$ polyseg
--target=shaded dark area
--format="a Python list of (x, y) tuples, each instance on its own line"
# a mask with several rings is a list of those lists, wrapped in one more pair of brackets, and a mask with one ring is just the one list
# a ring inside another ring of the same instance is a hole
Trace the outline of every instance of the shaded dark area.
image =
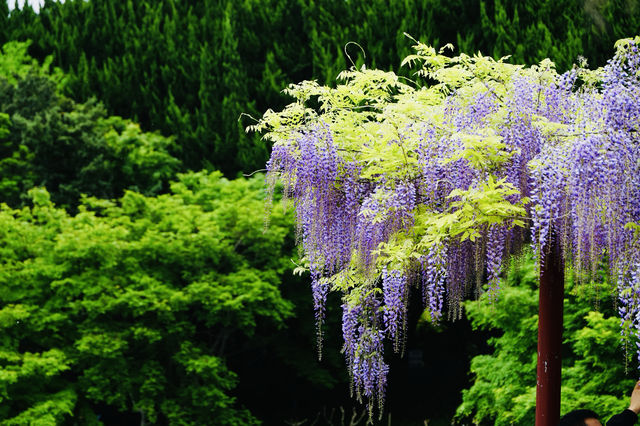
[(349, 383), (341, 351), (342, 341), (339, 321), (341, 317), (339, 298), (335, 294), (329, 295), (327, 321), (323, 328), (322, 360), (318, 360), (316, 332), (310, 288), (307, 277), (286, 280), (282, 289), (284, 297), (295, 302), (295, 316), (287, 322), (287, 328), (275, 333), (265, 330), (265, 334), (256, 333), (256, 341), (251, 341), (251, 345), (260, 349), (241, 353), (229, 358), (229, 364), (241, 377), (237, 390), (237, 396), (253, 413), (267, 425), (279, 425), (304, 421), (311, 422), (325, 409), (336, 409), (341, 406), (346, 408), (358, 404), (349, 396)]
[[(241, 377), (236, 394), (252, 413), (267, 425), (298, 424), (330, 424), (341, 425), (342, 409), (347, 426), (354, 412), (365, 415), (360, 424), (366, 424), (366, 407), (350, 396), (348, 379), (343, 356), (340, 352), (342, 343), (339, 319), (341, 314), (339, 298), (334, 294), (330, 295), (328, 303), (329, 323), (324, 326), (323, 358), (318, 362), (309, 283), (304, 280), (284, 286), (283, 293), (296, 303), (296, 318), (289, 321), (287, 330), (271, 336), (256, 336), (265, 343), (257, 352), (244, 352), (230, 358), (229, 364)], [(393, 425), (424, 425), (424, 420), (428, 420), (430, 425), (449, 425), (462, 398), (462, 389), (470, 387), (472, 377), (468, 374), (471, 357), (489, 352), (488, 338), (497, 335), (499, 331), (474, 331), (465, 316), (455, 322), (447, 321), (436, 327), (419, 319), (422, 313), (420, 302), (410, 304), (406, 349), (404, 355), (393, 353), (391, 345), (386, 346), (386, 358), (391, 363), (385, 408), (381, 421), (374, 417), (376, 424), (388, 424), (390, 414)], [(420, 301), (419, 294), (414, 294), (412, 301)]]
[(462, 398), (461, 391), (472, 383), (472, 377), (468, 374), (470, 361), (473, 356), (489, 352), (488, 339), (497, 335), (497, 331), (474, 331), (465, 314), (461, 319), (454, 321), (446, 321), (435, 327), (426, 321), (418, 322), (422, 313), (419, 294), (413, 294), (409, 311), (409, 330), (404, 357), (394, 354), (390, 368), (389, 386), (387, 396), (387, 411), (391, 413), (392, 424), (409, 425), (424, 425), (424, 421), (428, 420), (430, 425), (449, 425)]

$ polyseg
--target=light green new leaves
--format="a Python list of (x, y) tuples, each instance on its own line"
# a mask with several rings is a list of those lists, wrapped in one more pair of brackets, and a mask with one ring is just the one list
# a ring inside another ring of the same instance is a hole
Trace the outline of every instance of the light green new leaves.
[(266, 132), (263, 137), (275, 143), (288, 143), (298, 132), (294, 129), (306, 122), (313, 121), (316, 116), (315, 111), (305, 107), (301, 102), (297, 102), (287, 105), (284, 110), (278, 113), (271, 110), (266, 111), (260, 121), (255, 125), (248, 126), (246, 131)]
[(10, 41), (0, 47), (0, 76), (8, 81), (9, 84), (15, 85), (18, 80), (30, 73), (46, 75), (49, 75), (60, 85), (64, 77), (61, 70), (57, 68), (50, 70), (53, 60), (53, 56), (47, 56), (41, 66), (37, 60), (28, 55), (28, 51), (31, 41), (28, 41)]
[[(265, 132), (264, 138), (277, 142), (288, 143), (290, 138), (296, 134), (314, 126), (327, 125), (337, 134), (351, 131), (346, 127), (355, 127), (359, 123), (368, 120), (375, 120), (384, 106), (393, 100), (394, 95), (412, 90), (409, 86), (400, 82), (398, 78), (394, 73), (367, 69), (357, 70), (353, 69), (342, 73), (337, 78), (345, 82), (334, 88), (320, 86), (314, 81), (304, 81), (298, 84), (292, 84), (284, 92), (298, 100), (277, 113), (271, 110), (267, 111), (256, 125), (247, 127), (247, 131), (258, 131)], [(313, 100), (318, 103), (320, 115), (305, 105)], [(351, 120), (344, 120), (342, 113), (353, 111), (362, 117), (354, 121), (355, 115), (347, 115)]]
[(362, 179), (375, 180), (392, 177), (398, 179), (414, 176), (418, 171), (418, 164), (417, 159), (409, 150), (410, 147), (405, 146), (405, 139), (400, 138), (399, 133), (393, 131), (395, 127), (388, 123), (371, 123), (365, 127), (376, 136), (370, 139), (368, 144), (361, 146), (361, 156), (364, 166), (360, 176)]
[[(514, 120), (504, 100), (518, 79), (550, 83), (558, 80), (554, 64), (547, 60), (528, 68), (506, 63), (504, 58), (497, 60), (480, 54), (447, 56), (444, 50), (453, 48), (449, 45), (438, 51), (431, 46), (415, 41), (415, 54), (407, 57), (402, 64), (417, 67), (417, 76), (427, 80), (428, 84), (402, 80), (393, 73), (354, 67), (339, 75), (340, 84), (334, 87), (321, 86), (314, 82), (304, 82), (285, 90), (297, 100), (279, 113), (268, 111), (259, 123), (251, 129), (265, 131), (265, 137), (288, 146), (292, 155), (300, 155), (296, 148), (299, 135), (307, 131), (329, 131), (338, 154), (347, 162), (356, 163), (360, 169), (359, 179), (377, 185), (372, 197), (377, 209), (362, 209), (359, 215), (366, 221), (373, 224), (385, 221), (393, 211), (388, 192), (399, 182), (419, 182), (424, 172), (425, 163), (417, 164), (420, 157), (449, 168), (463, 163), (475, 171), (474, 183), (468, 188), (457, 188), (433, 205), (420, 205), (410, 212), (412, 220), (407, 229), (392, 235), (375, 250), (373, 254), (377, 273), (385, 266), (405, 268), (433, 247), (451, 241), (474, 241), (495, 226), (525, 226), (527, 199), (522, 197), (517, 188), (503, 177), (505, 166), (520, 152), (504, 142), (503, 138)], [(479, 99), (492, 100), (478, 126), (460, 131), (450, 120), (445, 120), (446, 108), (455, 108), (472, 113)], [(330, 282), (333, 288), (354, 290), (351, 282), (368, 279), (358, 276), (359, 265), (356, 259), (363, 254), (353, 251), (351, 266)], [(564, 129), (554, 123), (540, 119), (535, 123), (543, 136), (561, 136)], [(540, 95), (531, 93), (532, 101), (545, 102)], [(447, 188), (448, 176), (437, 176), (443, 183)], [(340, 188), (341, 182), (338, 176), (335, 187)], [(365, 277), (374, 271), (361, 271)]]
[(506, 90), (506, 85), (513, 75), (521, 71), (523, 66), (509, 64), (504, 62), (508, 57), (504, 57), (497, 61), (490, 57), (483, 56), (479, 53), (473, 56), (464, 54), (454, 57), (447, 56), (443, 54), (446, 49), (453, 50), (453, 46), (449, 44), (440, 49), (438, 53), (432, 47), (416, 41), (414, 48), (417, 54), (406, 57), (402, 64), (411, 66), (420, 65), (417, 75), (429, 78), (439, 82), (434, 86), (444, 93), (448, 94), (455, 90), (462, 90), (462, 93), (481, 93), (482, 88), (491, 92), (496, 96), (501, 96)]
[(630, 222), (626, 224), (625, 225), (625, 229), (627, 229), (632, 230), (637, 237), (640, 238), (640, 223), (636, 223)]
[(460, 148), (455, 151), (451, 157), (441, 160), (441, 164), (448, 164), (460, 159), (465, 159), (474, 168), (484, 173), (493, 171), (512, 157), (518, 152), (514, 151), (508, 152), (507, 145), (502, 142), (502, 137), (496, 134), (495, 130), (491, 128), (480, 129), (477, 134), (459, 133), (452, 135), (452, 140), (460, 140)]
[(405, 232), (397, 233), (391, 236), (388, 242), (382, 243), (375, 252), (378, 257), (379, 266), (390, 264), (400, 267), (407, 266), (407, 262), (418, 258), (430, 248), (437, 246), (449, 238), (456, 238), (462, 241), (469, 240), (474, 241), (481, 236), (481, 231), (493, 225), (505, 223), (509, 226), (524, 226), (525, 205), (530, 201), (526, 198), (521, 198), (516, 204), (507, 200), (520, 192), (504, 179), (496, 181), (490, 175), (485, 182), (481, 182), (478, 187), (471, 187), (466, 190), (453, 190), (448, 197), (454, 200), (446, 211), (441, 213), (430, 211), (423, 207), (416, 210), (415, 225), (410, 233)]
[[(519, 192), (512, 183), (506, 182), (506, 178), (495, 181), (493, 177), (489, 176), (486, 181), (480, 183), (479, 187), (473, 187), (466, 190), (454, 189), (447, 198), (456, 199), (451, 205), (451, 208), (460, 213), (460, 217), (462, 222), (466, 219), (470, 227), (472, 221), (479, 225), (491, 225), (501, 223), (508, 219), (513, 219), (513, 225), (524, 226), (522, 220), (525, 213), (524, 206), (529, 200), (526, 198), (522, 198), (515, 204), (508, 201), (508, 197), (519, 194)], [(461, 231), (456, 229), (456, 235)]]
[[(283, 273), (287, 270), (293, 241), (290, 219), (279, 209), (274, 210), (271, 227), (263, 233), (262, 206), (262, 179), (227, 181), (219, 172), (183, 174), (172, 186), (172, 193), (153, 198), (129, 191), (119, 200), (86, 199), (75, 217), (52, 205), (48, 192), (40, 187), (31, 191), (33, 207), (16, 210), (4, 206), (0, 211), (0, 321), (2, 349), (0, 353), (0, 421), (14, 419), (11, 424), (50, 424), (36, 416), (41, 408), (57, 403), (58, 394), (72, 387), (78, 395), (59, 403), (60, 411), (52, 410), (54, 424), (61, 424), (70, 414), (96, 420), (99, 411), (96, 406), (107, 405), (112, 412), (136, 412), (152, 423), (169, 420), (183, 424), (245, 425), (256, 421), (247, 411), (237, 407), (229, 391), (238, 382), (224, 361), (230, 346), (254, 337), (256, 329), (276, 330), (291, 316), (292, 304), (283, 298), (278, 287)], [(121, 138), (138, 129), (128, 128), (112, 137)]]
[[(415, 222), (410, 232), (399, 232), (391, 235), (388, 241), (380, 244), (373, 254), (377, 256), (377, 263), (379, 268), (390, 265), (399, 268), (407, 267), (412, 260), (418, 259), (431, 248), (438, 246), (450, 238), (455, 238), (461, 241), (469, 240), (474, 241), (481, 236), (481, 231), (498, 224), (509, 226), (524, 226), (525, 206), (529, 201), (525, 196), (514, 203), (508, 199), (520, 193), (505, 179), (496, 180), (490, 175), (487, 180), (466, 190), (454, 189), (447, 198), (453, 200), (445, 212), (434, 212), (421, 205), (415, 212)], [(384, 219), (375, 217), (371, 221)]]
[(387, 242), (382, 242), (374, 252), (377, 257), (377, 264), (380, 270), (385, 266), (392, 268), (402, 269), (408, 266), (409, 262), (422, 256), (420, 252), (422, 248), (415, 240), (415, 236), (403, 232), (399, 232), (392, 235)]
[(627, 51), (628, 51), (631, 44), (632, 43), (636, 44), (640, 43), (640, 36), (636, 36), (632, 38), (626, 38), (620, 39), (615, 42), (614, 46), (616, 50), (616, 54), (619, 54), (624, 56)]

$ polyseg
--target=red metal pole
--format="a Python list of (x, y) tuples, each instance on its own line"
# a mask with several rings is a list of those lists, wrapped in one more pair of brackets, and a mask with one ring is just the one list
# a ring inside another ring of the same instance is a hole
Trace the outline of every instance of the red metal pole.
[(560, 248), (556, 237), (552, 235), (550, 251), (544, 255), (544, 262), (541, 266), (540, 275), (539, 306), (538, 339), (537, 383), (536, 396), (536, 426), (557, 426), (560, 416), (561, 364), (561, 357), (563, 322), (564, 276), (564, 271)]

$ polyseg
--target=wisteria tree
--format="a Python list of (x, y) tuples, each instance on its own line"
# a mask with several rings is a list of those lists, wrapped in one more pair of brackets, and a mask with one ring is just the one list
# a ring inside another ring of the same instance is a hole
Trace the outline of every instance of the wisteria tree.
[(640, 60), (639, 37), (618, 41), (615, 55), (604, 68), (589, 71), (583, 63), (560, 75), (549, 59), (529, 68), (478, 55), (452, 56), (416, 41), (416, 54), (406, 58), (402, 64), (417, 68), (415, 81), (400, 78), (394, 73), (355, 67), (338, 75), (341, 83), (332, 89), (307, 80), (286, 89), (296, 100), (280, 112), (268, 111), (252, 130), (262, 131), (275, 144), (268, 165), (268, 181), (271, 192), (279, 179), (296, 209), (299, 241), (304, 255), (304, 268), (310, 271), (320, 340), (328, 291), (342, 293), (344, 352), (355, 395), (373, 410), (376, 401), (382, 409), (388, 370), (383, 353), (384, 339), (391, 341), (394, 351), (403, 351), (409, 290), (413, 286), (421, 288), (422, 301), (433, 322), (461, 317), (461, 300), (470, 295), (489, 292), (490, 298), (500, 297), (500, 274), (508, 258), (531, 246), (541, 271), (537, 425), (555, 425), (559, 416), (560, 355), (564, 274), (572, 274), (581, 285), (590, 285), (602, 269), (617, 285), (623, 340), (635, 343), (640, 329)]

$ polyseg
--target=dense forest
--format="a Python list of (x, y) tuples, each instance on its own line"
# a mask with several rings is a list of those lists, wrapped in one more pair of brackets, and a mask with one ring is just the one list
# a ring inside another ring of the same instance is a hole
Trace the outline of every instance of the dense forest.
[[(291, 273), (299, 261), (292, 209), (276, 204), (265, 229), (263, 176), (242, 177), (265, 168), (270, 144), (244, 129), (269, 108), (280, 109), (289, 99), (281, 92), (288, 84), (311, 78), (332, 85), (339, 72), (353, 65), (385, 69), (413, 78), (400, 64), (413, 45), (404, 33), (438, 47), (452, 42), (459, 51), (505, 56), (513, 63), (534, 64), (549, 56), (561, 71), (586, 60), (592, 67), (603, 66), (617, 39), (640, 33), (640, 2), (632, 0), (537, 1), (471, 0), (352, 0), (184, 1), (46, 0), (39, 11), (0, 4), (0, 422), (7, 425), (268, 424), (365, 424), (364, 408), (350, 398), (339, 327), (340, 299), (329, 300), (322, 361), (317, 360), (316, 335), (308, 277)], [(467, 316), (456, 323), (432, 324), (417, 305), (410, 308), (406, 356), (394, 356), (383, 424), (403, 425), (480, 424), (531, 424), (535, 385), (536, 284), (532, 262), (525, 259), (512, 265), (502, 301), (491, 306), (483, 300), (466, 302)], [(567, 294), (564, 411), (587, 402), (607, 416), (621, 408), (630, 382), (611, 300), (576, 290)]]
[(229, 177), (263, 168), (269, 148), (256, 136), (243, 132), (252, 119), (240, 114), (258, 116), (268, 108), (280, 108), (286, 100), (280, 92), (289, 83), (316, 78), (323, 83), (333, 81), (339, 72), (354, 63), (382, 69), (398, 69), (401, 61), (411, 50), (411, 43), (403, 33), (438, 47), (452, 42), (460, 51), (488, 53), (496, 57), (511, 55), (514, 63), (532, 64), (549, 57), (564, 71), (583, 58), (593, 66), (601, 66), (611, 54), (614, 41), (640, 32), (640, 6), (637, 1), (575, 1), (393, 0), (357, 1), (311, 0), (227, 1), (215, 0), (187, 1), (164, 0), (160, 1), (68, 0), (62, 4), (48, 0), (37, 15), (30, 7), (9, 13), (7, 5), (0, 5), (0, 45), (11, 40), (33, 40), (29, 52), (40, 61), (53, 54), (53, 64), (68, 73), (63, 92), (79, 103), (96, 96), (110, 113), (138, 121), (144, 130), (156, 130), (181, 141), (171, 152), (190, 170), (217, 169)]

